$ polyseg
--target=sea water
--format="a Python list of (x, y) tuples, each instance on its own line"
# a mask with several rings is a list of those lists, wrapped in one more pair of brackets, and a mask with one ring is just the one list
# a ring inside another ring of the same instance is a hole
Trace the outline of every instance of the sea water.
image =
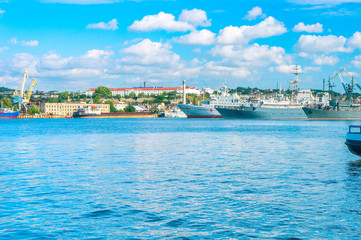
[(356, 122), (330, 121), (289, 121), (198, 119), (18, 119), (0, 121), (0, 239), (218, 239), (355, 239), (361, 237), (361, 159), (349, 153), (344, 143), (348, 125)]

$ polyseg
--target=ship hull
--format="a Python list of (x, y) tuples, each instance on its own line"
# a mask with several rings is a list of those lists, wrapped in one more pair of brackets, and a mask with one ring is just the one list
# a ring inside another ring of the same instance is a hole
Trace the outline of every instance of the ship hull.
[(157, 114), (149, 112), (118, 112), (116, 113), (103, 113), (99, 115), (80, 115), (74, 114), (73, 117), (76, 118), (156, 118), (157, 116)]
[(308, 119), (301, 108), (259, 108), (245, 107), (247, 108), (240, 109), (220, 108), (216, 108), (223, 118), (230, 119), (290, 119), (295, 120)]
[(0, 119), (13, 119), (18, 118), (18, 117), (20, 113), (20, 111), (15, 111), (17, 112), (5, 113), (0, 113)]
[(361, 111), (340, 111), (330, 110), (316, 109), (308, 107), (303, 107), (303, 110), (309, 120), (361, 120)]
[(187, 116), (187, 118), (222, 118), (221, 114), (213, 107), (204, 106), (200, 106), (184, 104), (178, 104), (178, 106)]
[[(348, 148), (350, 152), (356, 155), (361, 156), (361, 134), (360, 132), (361, 128), (358, 128), (361, 126), (350, 126), (350, 130), (349, 131), (346, 135), (346, 141), (345, 143)], [(351, 132), (351, 127), (358, 127), (357, 132)]]

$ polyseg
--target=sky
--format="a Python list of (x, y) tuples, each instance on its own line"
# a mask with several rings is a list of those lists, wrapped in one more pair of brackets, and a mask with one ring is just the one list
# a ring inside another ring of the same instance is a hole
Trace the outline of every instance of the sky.
[[(224, 0), (220, 1), (204, 0), (140, 0), (136, 1), (120, 0), (0, 0), (0, 86), (19, 89), (24, 69), (27, 69), (30, 78), (37, 78), (38, 84), (34, 90), (82, 91), (100, 86), (115, 87), (142, 87), (145, 81), (148, 87), (172, 87), (181, 86), (183, 79), (190, 87), (219, 89), (225, 82), (229, 88), (241, 87), (276, 88), (280, 82), (282, 88), (288, 88), (288, 81), (294, 78), (292, 74), (294, 66), (298, 65), (302, 70), (300, 88), (322, 89), (322, 82), (343, 67), (355, 77), (356, 81), (361, 77), (361, 0)], [(335, 79), (336, 90), (342, 91), (339, 79)], [(31, 84), (28, 80), (26, 87)]]

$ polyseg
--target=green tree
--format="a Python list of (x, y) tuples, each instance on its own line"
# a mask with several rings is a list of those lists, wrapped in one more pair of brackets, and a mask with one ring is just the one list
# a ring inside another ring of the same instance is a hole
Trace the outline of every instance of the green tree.
[(135, 93), (134, 92), (130, 92), (128, 96), (131, 98), (135, 99), (136, 97)]
[(0, 102), (1, 102), (4, 108), (10, 108), (12, 107), (12, 103), (10, 98), (5, 97), (3, 98), (2, 98)]
[(66, 90), (65, 92), (61, 92), (58, 97), (61, 101), (67, 101), (69, 97), (69, 94)]
[(31, 115), (33, 115), (37, 113), (41, 113), (40, 112), (37, 106), (33, 105), (33, 106), (29, 108), (28, 113)]
[(110, 112), (117, 112), (117, 110), (114, 105), (114, 104), (111, 100), (107, 100), (105, 103), (105, 104), (109, 104), (110, 106)]
[(158, 106), (152, 106), (150, 110), (153, 112), (158, 114), (159, 113), (159, 109)]
[(135, 107), (129, 104), (129, 105), (124, 108), (124, 112), (136, 112), (136, 111)]
[(112, 98), (112, 93), (110, 89), (106, 87), (102, 86), (100, 86), (97, 88), (96, 89), (93, 97), (95, 98), (99, 97), (99, 99), (102, 98)]
[(60, 102), (58, 98), (49, 98), (48, 101), (50, 103), (56, 103)]

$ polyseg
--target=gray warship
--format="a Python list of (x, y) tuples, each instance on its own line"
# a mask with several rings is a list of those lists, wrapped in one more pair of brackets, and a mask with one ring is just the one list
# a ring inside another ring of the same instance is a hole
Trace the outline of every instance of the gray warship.
[[(271, 101), (263, 101), (253, 102), (251, 101), (247, 104), (238, 107), (220, 106), (216, 107), (216, 110), (221, 114), (223, 118), (228, 119), (295, 119), (293, 120), (302, 119), (307, 119), (306, 115), (302, 109), (303, 105), (298, 103), (298, 88), (300, 69), (296, 66), (294, 69), (295, 79), (292, 81), (290, 81), (292, 93), (291, 98), (287, 100), (283, 99), (274, 99)], [(310, 93), (311, 95), (311, 90), (308, 90)]]
[[(302, 108), (306, 115), (309, 120), (361, 120), (361, 104), (352, 98), (355, 85), (361, 91), (361, 87), (354, 79), (346, 70), (345, 68), (341, 68), (340, 70), (336, 71), (328, 81), (329, 89), (329, 95), (330, 97), (329, 104), (324, 106), (316, 106), (318, 105), (304, 107)], [(340, 78), (343, 87), (346, 94), (346, 98), (344, 99), (338, 100), (332, 96), (332, 88), (336, 86), (330, 82), (337, 76)], [(341, 75), (342, 72), (346, 73), (346, 74), (351, 80), (350, 84), (345, 82)]]

